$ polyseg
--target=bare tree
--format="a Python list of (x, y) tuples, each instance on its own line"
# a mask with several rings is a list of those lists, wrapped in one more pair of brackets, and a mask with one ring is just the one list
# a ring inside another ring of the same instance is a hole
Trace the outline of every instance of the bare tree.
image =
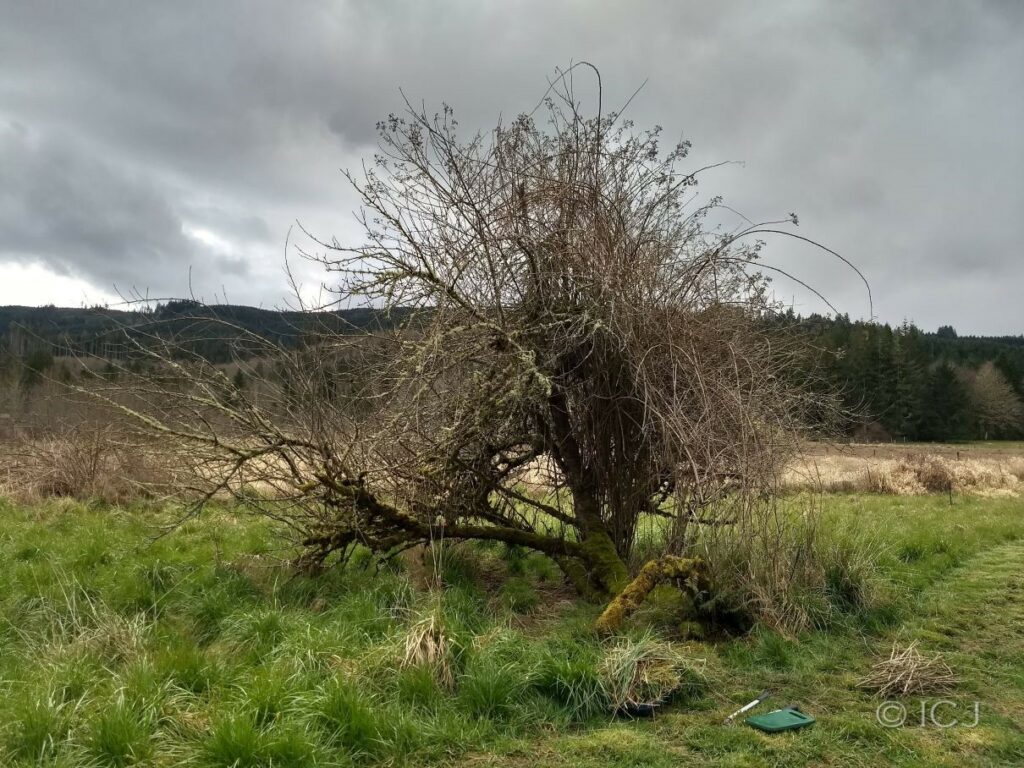
[[(772, 504), (777, 470), (789, 454), (811, 398), (785, 374), (794, 348), (764, 320), (774, 311), (759, 258), (763, 238), (791, 219), (724, 230), (706, 226), (720, 202), (694, 203), (698, 172), (681, 171), (689, 143), (661, 150), (659, 129), (639, 131), (616, 113), (581, 114), (570, 73), (556, 79), (536, 111), (463, 141), (449, 107), (434, 115), (413, 106), (379, 124), (380, 149), (371, 165), (348, 177), (361, 198), (365, 242), (354, 246), (316, 240), (302, 252), (328, 270), (335, 295), (328, 309), (365, 303), (390, 318), (390, 327), (367, 334), (324, 330), (298, 350), (265, 349), (270, 373), (241, 392), (228, 375), (203, 361), (145, 344), (139, 348), (159, 359), (160, 382), (143, 377), (134, 388), (131, 403), (102, 392), (152, 433), (164, 434), (193, 465), (205, 497), (258, 483), (271, 492), (244, 498), (295, 531), (307, 565), (318, 567), (362, 544), (382, 554), (434, 539), (499, 541), (543, 552), (555, 559), (581, 593), (603, 598), (624, 595), (606, 622), (610, 629), (661, 578), (702, 580), (695, 530), (737, 522)], [(635, 545), (644, 527), (658, 530), (657, 560), (634, 563)], [(249, 363), (246, 380), (256, 382), (259, 376)], [(631, 566), (640, 574), (629, 590)]]
[(979, 427), (986, 440), (989, 436), (1010, 433), (1024, 424), (1024, 407), (1004, 375), (992, 362), (988, 361), (976, 371), (967, 371), (965, 375)]

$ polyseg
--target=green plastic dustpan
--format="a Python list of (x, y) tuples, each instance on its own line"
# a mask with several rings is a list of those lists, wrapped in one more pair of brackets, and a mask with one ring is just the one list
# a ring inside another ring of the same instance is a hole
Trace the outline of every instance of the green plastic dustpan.
[(813, 717), (802, 712), (797, 707), (790, 707), (773, 711), (765, 714), (748, 717), (745, 721), (748, 725), (765, 732), (771, 733), (799, 729), (816, 723)]

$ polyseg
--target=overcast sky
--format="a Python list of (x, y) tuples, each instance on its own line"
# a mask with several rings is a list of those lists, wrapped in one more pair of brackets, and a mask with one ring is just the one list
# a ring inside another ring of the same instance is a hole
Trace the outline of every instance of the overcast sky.
[[(603, 70), (606, 103), (619, 103), (648, 80), (628, 112), (640, 127), (656, 124), (694, 143), (693, 162), (740, 161), (705, 177), (700, 187), (755, 220), (800, 214), (799, 233), (821, 241), (859, 265), (873, 286), (875, 315), (886, 322), (913, 320), (928, 330), (950, 322), (962, 332), (1024, 334), (1022, 227), (1024, 203), (1024, 2), (1009, 0), (651, 2), (311, 0), (291, 3), (251, 0), (190, 2), (0, 0), (0, 304), (80, 304), (110, 301), (131, 291), (282, 307), (288, 292), (283, 268), (287, 230), (297, 219), (321, 236), (352, 240), (354, 201), (340, 172), (373, 153), (375, 122), (401, 106), (399, 89), (429, 104), (451, 103), (464, 127), (484, 127), (534, 106), (554, 69), (585, 58)], [(814, 250), (781, 240), (768, 244), (767, 262), (793, 270), (854, 317), (868, 314), (867, 295), (854, 274)], [(824, 309), (813, 297), (780, 280), (775, 289), (803, 313)], [(303, 267), (304, 290), (313, 291), (321, 275)]]

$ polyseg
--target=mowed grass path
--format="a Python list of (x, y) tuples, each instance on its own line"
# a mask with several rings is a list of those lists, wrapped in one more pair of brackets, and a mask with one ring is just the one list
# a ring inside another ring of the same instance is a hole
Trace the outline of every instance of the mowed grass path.
[[(825, 522), (837, 536), (867, 536), (878, 553), (880, 599), (832, 627), (792, 639), (764, 629), (731, 641), (677, 641), (691, 658), (704, 660), (706, 686), (649, 722), (615, 722), (594, 706), (595, 668), (602, 644), (588, 632), (596, 608), (567, 602), (556, 570), (544, 559), (498, 548), (464, 548), (448, 554), (443, 565), (447, 585), (440, 608), (458, 645), (456, 690), (441, 689), (431, 677), (398, 666), (408, 625), (436, 605), (404, 568), (378, 570), (365, 560), (315, 579), (296, 577), (274, 566), (274, 538), (265, 524), (219, 509), (153, 542), (152, 535), (173, 518), (173, 510), (115, 509), (68, 504), (0, 508), (0, 765), (149, 765), (244, 766), (469, 764), (485, 766), (870, 765), (1018, 765), (1024, 760), (1024, 502), (1014, 498), (903, 498), (849, 495), (826, 498)], [(878, 701), (855, 684), (896, 640), (918, 639), (924, 652), (943, 652), (962, 682), (948, 698), (965, 705), (981, 701), (981, 722), (976, 728), (882, 727), (874, 719)], [(721, 718), (765, 688), (774, 691), (773, 705), (797, 703), (820, 720), (811, 730), (767, 737), (741, 725), (724, 728)], [(672, 638), (673, 626), (661, 623), (654, 629)]]

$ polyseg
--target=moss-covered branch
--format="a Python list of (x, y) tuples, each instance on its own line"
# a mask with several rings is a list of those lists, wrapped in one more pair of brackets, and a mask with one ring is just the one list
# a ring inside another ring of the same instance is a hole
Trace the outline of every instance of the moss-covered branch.
[(668, 555), (646, 563), (634, 579), (626, 585), (608, 605), (596, 622), (595, 629), (602, 634), (610, 634), (619, 630), (624, 622), (643, 602), (651, 591), (662, 582), (673, 580), (683, 580), (691, 590), (697, 591), (704, 579), (706, 569), (703, 560), (696, 558), (688, 558)]

